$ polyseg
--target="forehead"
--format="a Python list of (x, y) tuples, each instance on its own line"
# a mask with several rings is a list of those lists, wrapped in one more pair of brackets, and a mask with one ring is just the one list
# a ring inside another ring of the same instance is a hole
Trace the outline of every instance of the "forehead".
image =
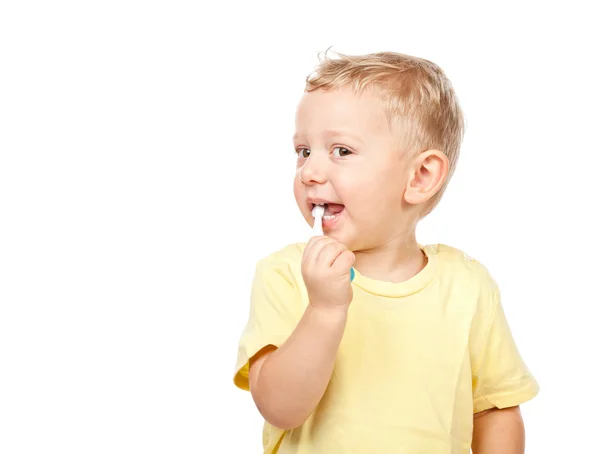
[(297, 135), (310, 134), (315, 134), (325, 130), (350, 130), (357, 134), (374, 134), (391, 133), (381, 98), (371, 92), (367, 92), (357, 95), (349, 87), (335, 90), (317, 90), (305, 93), (298, 106), (296, 114), (296, 131)]

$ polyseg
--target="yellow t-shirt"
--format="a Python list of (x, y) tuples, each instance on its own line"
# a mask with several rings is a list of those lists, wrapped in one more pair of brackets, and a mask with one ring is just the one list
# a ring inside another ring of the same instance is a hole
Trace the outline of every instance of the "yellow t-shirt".
[[(518, 405), (534, 397), (539, 386), (521, 358), (512, 336), (500, 302), (499, 291), (493, 279), (482, 265), (454, 248), (442, 245), (432, 245), (422, 248), (429, 259), (425, 269), (404, 283), (378, 282), (357, 272), (353, 284), (354, 295), (333, 373), (325, 395), (312, 415), (302, 426), (286, 432), (265, 423), (263, 434), (264, 453), (284, 454), (381, 454), (402, 453), (469, 454), (472, 439), (473, 413), (494, 407), (503, 408)], [(299, 268), (305, 244), (293, 244), (259, 261), (252, 289), (250, 316), (240, 342), (234, 382), (241, 389), (248, 390), (249, 359), (267, 345), (281, 346), (295, 328), (309, 301)]]

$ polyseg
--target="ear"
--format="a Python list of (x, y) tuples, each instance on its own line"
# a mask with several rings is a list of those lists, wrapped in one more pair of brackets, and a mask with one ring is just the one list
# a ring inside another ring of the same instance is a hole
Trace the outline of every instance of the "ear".
[(444, 183), (448, 174), (449, 164), (448, 158), (439, 150), (429, 150), (421, 152), (417, 155), (409, 166), (410, 172), (404, 197), (407, 203), (415, 205), (421, 204), (426, 202), (434, 196), (440, 189)]

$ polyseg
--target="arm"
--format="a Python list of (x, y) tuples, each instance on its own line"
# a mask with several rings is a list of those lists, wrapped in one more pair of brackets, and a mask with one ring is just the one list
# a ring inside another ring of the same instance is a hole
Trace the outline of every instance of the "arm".
[(250, 365), (249, 376), (250, 389), (258, 409), (267, 422), (282, 429), (291, 429), (303, 424), (313, 411), (322, 397), (332, 374), (338, 348), (345, 328), (347, 316), (347, 307), (335, 308), (322, 307), (309, 305), (298, 325), (285, 343), (278, 349), (271, 347), (263, 351)]
[(350, 283), (350, 269), (354, 261), (354, 255), (346, 246), (334, 239), (326, 236), (312, 237), (303, 253), (301, 268), (309, 303), (296, 327), (285, 342), (276, 350), (270, 345), (254, 356), (250, 363), (248, 377), (250, 390), (260, 413), (273, 426), (283, 429), (290, 429), (301, 426), (312, 413), (324, 394), (332, 374), (338, 349), (342, 338), (353, 293)]
[(474, 414), (474, 420), (472, 450), (473, 454), (524, 454), (525, 442), (524, 424), (521, 415), (520, 408), (518, 406), (502, 409), (495, 408)]

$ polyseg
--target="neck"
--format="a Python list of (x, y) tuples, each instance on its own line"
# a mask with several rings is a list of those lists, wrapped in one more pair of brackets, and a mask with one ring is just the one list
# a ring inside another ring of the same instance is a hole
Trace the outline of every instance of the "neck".
[(427, 259), (417, 243), (415, 230), (402, 233), (392, 238), (383, 244), (374, 248), (354, 251), (356, 259), (354, 266), (361, 274), (369, 278), (382, 281), (393, 282), (402, 282), (407, 280), (419, 273), (426, 265)]

